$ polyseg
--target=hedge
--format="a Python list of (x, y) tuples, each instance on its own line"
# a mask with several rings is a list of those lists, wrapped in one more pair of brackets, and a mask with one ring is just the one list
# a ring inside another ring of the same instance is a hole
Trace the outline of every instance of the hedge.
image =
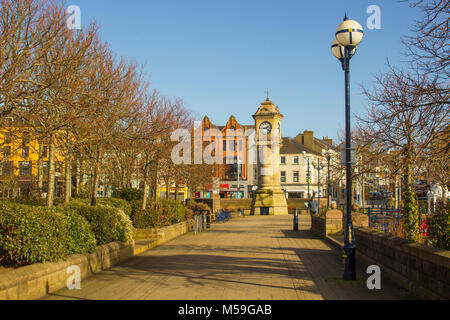
[(31, 206), (10, 202), (2, 201), (0, 204), (0, 264), (10, 266), (19, 266), (37, 263), (54, 262), (64, 259), (71, 254), (92, 252), (95, 248), (95, 240), (94, 235), (88, 223), (85, 219), (73, 212), (58, 209), (54, 208), (50, 209), (43, 207)]
[(63, 208), (75, 210), (78, 214), (84, 217), (89, 223), (97, 241), (97, 245), (101, 245), (116, 241), (128, 242), (132, 241), (132, 233), (133, 233), (131, 220), (122, 210), (108, 206), (99, 206), (93, 207), (84, 203), (81, 201), (73, 201), (68, 204), (62, 205)]
[(156, 202), (150, 200), (150, 198), (146, 209), (144, 211), (137, 206), (137, 202), (132, 205), (135, 209), (133, 210), (132, 219), (134, 227), (139, 228), (157, 228), (179, 223), (186, 220), (186, 215), (192, 212), (187, 210), (182, 202), (169, 199), (162, 199)]

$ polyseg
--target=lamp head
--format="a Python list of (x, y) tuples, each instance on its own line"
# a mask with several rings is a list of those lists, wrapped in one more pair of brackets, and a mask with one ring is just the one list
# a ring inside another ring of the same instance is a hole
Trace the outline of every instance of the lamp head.
[[(331, 50), (333, 54), (338, 60), (343, 61), (343, 60), (345, 57), (345, 50), (346, 48), (335, 39), (334, 39), (331, 46)], [(355, 54), (357, 50), (357, 45), (350, 50), (350, 57), (354, 55)]]
[(349, 20), (346, 15), (343, 22), (338, 26), (335, 36), (338, 42), (342, 45), (346, 47), (356, 47), (362, 40), (364, 35), (364, 31), (362, 26), (358, 22), (354, 20)]

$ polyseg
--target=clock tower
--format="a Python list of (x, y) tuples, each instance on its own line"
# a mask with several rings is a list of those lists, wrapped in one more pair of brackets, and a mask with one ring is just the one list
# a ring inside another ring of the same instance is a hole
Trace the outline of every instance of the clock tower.
[(268, 97), (261, 105), (254, 116), (255, 122), (257, 144), (258, 188), (253, 197), (251, 213), (258, 215), (287, 215), (288, 211), (287, 202), (283, 191), (280, 184), (280, 173), (279, 169), (280, 159), (280, 151), (282, 139), (281, 136), (281, 123), (283, 116), (278, 109)]

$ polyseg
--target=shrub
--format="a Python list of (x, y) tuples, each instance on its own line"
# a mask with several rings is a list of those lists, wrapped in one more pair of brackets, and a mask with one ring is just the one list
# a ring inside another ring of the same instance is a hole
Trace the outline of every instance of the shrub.
[(206, 204), (205, 203), (197, 202), (191, 200), (188, 205), (187, 208), (193, 211), (195, 215), (196, 214), (200, 214), (203, 210), (208, 210), (211, 212), (212, 212), (211, 208)]
[[(142, 209), (142, 200), (131, 200), (133, 201), (129, 201), (129, 203), (131, 207), (131, 216), (138, 210)], [(147, 202), (147, 206), (148, 206), (149, 202)]]
[(0, 207), (0, 263), (5, 265), (24, 265), (36, 263), (51, 262), (57, 261), (63, 259), (67, 256), (67, 231), (65, 218), (61, 215), (52, 210), (41, 207), (35, 207), (14, 203), (9, 203), (1, 202)]
[(194, 215), (194, 211), (190, 210), (192, 209), (186, 208), (185, 209), (185, 219), (188, 220), (192, 219)]
[(448, 201), (447, 204), (440, 204), (437, 208), (436, 212), (429, 219), (427, 225), (428, 226), (426, 243), (434, 247), (450, 250), (450, 205)]
[(145, 211), (139, 208), (135, 210), (132, 216), (133, 223), (134, 227), (139, 228), (153, 228), (162, 227), (182, 222), (186, 220), (185, 213), (185, 208), (184, 204), (178, 201), (167, 199), (163, 199), (155, 203), (150, 201)]
[(79, 201), (74, 201), (69, 204), (64, 206), (64, 208), (74, 210), (88, 221), (94, 233), (98, 245), (106, 244), (115, 241), (119, 241), (126, 242), (132, 240), (132, 227), (130, 219), (122, 210), (107, 206), (99, 206), (93, 207), (85, 204)]
[(133, 215), (133, 223), (134, 227), (142, 229), (152, 228), (159, 227), (159, 215), (156, 209), (152, 208), (148, 208), (145, 210), (140, 209), (135, 211)]
[(180, 202), (175, 200), (166, 199), (161, 201), (163, 213), (163, 216), (167, 216), (167, 222), (164, 224), (167, 225), (176, 224), (181, 222), (185, 220), (185, 216), (184, 212), (185, 208), (184, 204)]
[(123, 212), (129, 216), (131, 216), (132, 212), (132, 208), (129, 202), (125, 200), (117, 198), (99, 198), (97, 201), (98, 205), (111, 207), (113, 208), (117, 208), (123, 210)]
[(95, 251), (97, 241), (89, 223), (86, 219), (72, 210), (64, 210), (62, 214), (66, 217), (67, 223), (67, 232), (68, 240), (67, 246), (68, 254), (76, 254), (91, 253)]
[(123, 188), (121, 189), (117, 189), (116, 192), (116, 196), (121, 199), (123, 199), (129, 201), (138, 200), (142, 200), (143, 196), (143, 190), (139, 189), (129, 188)]

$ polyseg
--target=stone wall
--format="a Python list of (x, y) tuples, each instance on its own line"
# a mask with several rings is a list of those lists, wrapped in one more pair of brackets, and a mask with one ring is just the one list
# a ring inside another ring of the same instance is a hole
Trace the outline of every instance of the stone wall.
[(414, 293), (423, 298), (429, 298), (433, 299), (440, 298), (450, 299), (450, 251), (446, 250), (429, 247), (425, 245), (414, 243), (387, 233), (382, 233), (363, 228), (355, 229), (355, 234), (357, 249), (357, 258), (360, 259), (368, 265), (376, 265), (380, 266), (382, 273), (386, 274), (390, 279)]
[(311, 232), (320, 237), (325, 238), (330, 234), (339, 232), (343, 230), (342, 217), (342, 212), (338, 210), (331, 210), (326, 213), (326, 217), (323, 217), (315, 215), (311, 215)]
[(223, 209), (234, 210), (241, 209), (247, 211), (251, 209), (252, 199), (220, 199), (220, 207)]
[[(36, 264), (0, 273), (0, 300), (27, 300), (38, 299), (50, 293), (53, 293), (61, 289), (66, 288), (68, 277), (67, 268), (74, 265), (80, 268), (81, 281), (89, 276), (110, 268), (117, 264), (134, 256), (135, 248), (134, 242), (130, 244), (115, 242), (98, 247), (94, 253), (82, 255), (71, 255), (66, 261), (46, 264)], [(134, 237), (137, 239), (143, 239), (156, 238), (151, 247), (159, 245), (186, 233), (193, 230), (193, 221), (187, 221), (181, 223), (161, 228), (147, 229), (135, 229)]]
[(135, 229), (133, 237), (136, 239), (144, 239), (157, 238), (158, 242), (157, 246), (158, 245), (168, 241), (186, 233), (193, 230), (193, 221), (186, 221), (180, 223), (160, 228), (140, 229)]
[(316, 215), (312, 215), (311, 218), (311, 232), (316, 235), (323, 238), (326, 237), (326, 225), (325, 223), (326, 221), (324, 217), (321, 217)]
[(71, 275), (67, 273), (68, 267), (73, 266), (79, 266), (81, 279), (85, 278), (92, 274), (98, 273), (132, 257), (134, 254), (134, 242), (130, 244), (115, 242), (105, 245), (99, 246), (94, 253), (82, 255), (72, 255), (66, 261), (46, 264), (36, 264), (1, 273), (0, 274), (0, 300), (25, 300), (38, 299), (50, 293), (53, 293), (66, 287), (68, 278)]

